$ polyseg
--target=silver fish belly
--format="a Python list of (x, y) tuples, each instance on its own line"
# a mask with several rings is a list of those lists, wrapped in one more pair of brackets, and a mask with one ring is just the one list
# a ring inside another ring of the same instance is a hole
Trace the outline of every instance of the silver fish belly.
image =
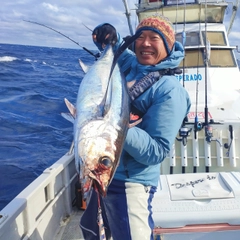
[(113, 61), (114, 54), (111, 46), (107, 46), (102, 56), (88, 71), (81, 82), (78, 93), (76, 107), (76, 117), (74, 123), (74, 143), (76, 168), (78, 172), (84, 198), (87, 198), (94, 182), (94, 186), (99, 191), (102, 196), (106, 195), (108, 187), (112, 179), (118, 165), (123, 146), (124, 141), (127, 133), (129, 121), (129, 97), (127, 91), (125, 78), (121, 75), (118, 65), (115, 66), (110, 77), (111, 68)]

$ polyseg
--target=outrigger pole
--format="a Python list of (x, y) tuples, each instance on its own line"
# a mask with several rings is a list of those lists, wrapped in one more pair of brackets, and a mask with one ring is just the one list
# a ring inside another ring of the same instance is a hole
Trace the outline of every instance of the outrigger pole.
[(232, 14), (229, 25), (227, 32), (227, 34), (228, 36), (232, 28), (233, 23), (235, 19), (237, 12), (240, 2), (239, 0), (236, 0), (235, 4), (233, 6), (232, 10)]
[(54, 29), (44, 24), (28, 20), (23, 20), (23, 21), (38, 25), (45, 27), (51, 30), (56, 32), (61, 35), (65, 37), (79, 46), (84, 50), (93, 56), (97, 59), (99, 56), (99, 54), (97, 54), (99, 53), (95, 54), (88, 49), (82, 46), (77, 42), (66, 35), (62, 33), (61, 32)]
[(131, 35), (133, 35), (133, 30), (130, 19), (130, 15), (131, 15), (128, 7), (127, 2), (126, 0), (123, 0), (124, 6), (126, 11), (125, 14), (127, 18), (129, 29)]

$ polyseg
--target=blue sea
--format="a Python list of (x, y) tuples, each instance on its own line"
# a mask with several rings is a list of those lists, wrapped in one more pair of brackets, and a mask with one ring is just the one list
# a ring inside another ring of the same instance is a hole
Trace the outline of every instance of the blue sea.
[(81, 49), (69, 49), (16, 45), (4, 44), (0, 44), (0, 209), (7, 205), (12, 199), (47, 168), (60, 158), (64, 154), (69, 150), (73, 137), (73, 131), (72, 124), (66, 120), (61, 116), (61, 112), (68, 112), (63, 99), (67, 98), (70, 102), (75, 103), (79, 85), (84, 74), (79, 66), (78, 59), (80, 58), (84, 61), (86, 65), (92, 65), (96, 59), (85, 51)]
[(66, 120), (61, 116), (61, 112), (68, 112), (63, 99), (67, 98), (70, 102), (75, 103), (79, 85), (84, 74), (79, 66), (78, 59), (80, 58), (88, 65), (94, 64), (95, 58), (88, 53), (81, 49), (69, 49), (18, 45), (0, 44), (0, 210), (5, 206), (31, 182), (64, 154), (69, 150), (73, 137), (73, 127), (71, 123)]

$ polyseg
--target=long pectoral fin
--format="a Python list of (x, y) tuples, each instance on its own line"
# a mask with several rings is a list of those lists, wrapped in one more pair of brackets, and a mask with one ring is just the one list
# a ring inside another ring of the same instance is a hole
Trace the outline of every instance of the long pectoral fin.
[(74, 123), (75, 118), (69, 113), (61, 113), (61, 116), (72, 123)]
[(65, 103), (70, 113), (73, 117), (74, 118), (76, 118), (76, 109), (73, 104), (69, 102), (65, 97), (64, 99)]
[(79, 59), (79, 62), (80, 66), (85, 74), (86, 73), (87, 73), (89, 69), (89, 66), (85, 65), (81, 59)]

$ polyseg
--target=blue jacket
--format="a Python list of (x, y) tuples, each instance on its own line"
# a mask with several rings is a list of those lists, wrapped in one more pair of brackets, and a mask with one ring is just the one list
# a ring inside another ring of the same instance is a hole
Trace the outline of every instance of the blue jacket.
[[(130, 182), (137, 182), (147, 186), (157, 186), (160, 173), (160, 163), (165, 159), (173, 144), (183, 121), (189, 110), (191, 105), (189, 96), (187, 92), (179, 82), (175, 76), (165, 75), (142, 94), (134, 100), (134, 106), (139, 110), (144, 113), (141, 123), (136, 126), (129, 129), (126, 138), (120, 162), (113, 179)], [(139, 64), (134, 53), (129, 50), (124, 51), (120, 57), (118, 63), (121, 69), (124, 73), (131, 65), (131, 70), (126, 77), (126, 81), (139, 80), (146, 75), (151, 72), (168, 68), (176, 68), (182, 60), (184, 56), (184, 49), (180, 43), (176, 42), (170, 55), (158, 64), (153, 66)], [(117, 48), (121, 39), (119, 35), (119, 40), (115, 48)]]

